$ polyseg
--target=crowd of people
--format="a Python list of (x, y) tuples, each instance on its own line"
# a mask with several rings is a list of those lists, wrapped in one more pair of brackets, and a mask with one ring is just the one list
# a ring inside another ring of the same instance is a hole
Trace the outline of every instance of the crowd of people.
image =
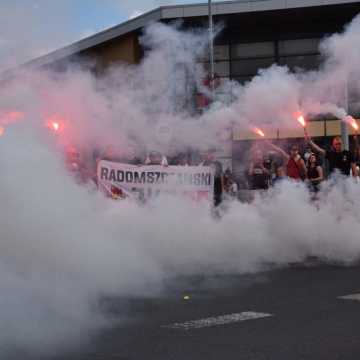
[(224, 171), (221, 162), (216, 159), (215, 152), (211, 150), (200, 153), (192, 151), (178, 153), (174, 156), (169, 157), (158, 151), (151, 151), (147, 153), (139, 153), (129, 148), (124, 151), (122, 151), (116, 147), (111, 145), (102, 150), (97, 150), (93, 151), (90, 157), (82, 154), (72, 146), (66, 149), (66, 162), (68, 170), (76, 177), (79, 183), (84, 183), (92, 181), (97, 185), (97, 166), (100, 160), (104, 160), (140, 166), (145, 165), (176, 166), (208, 166), (213, 168), (214, 178), (214, 203), (216, 206), (220, 204), (225, 194), (232, 197), (236, 197), (238, 190), (238, 186), (229, 168)]
[[(357, 138), (354, 139), (355, 146), (353, 152), (343, 149), (342, 139), (338, 135), (332, 139), (330, 150), (326, 150), (319, 146), (310, 138), (306, 137), (302, 147), (295, 143), (290, 145), (288, 151), (267, 140), (263, 141), (261, 147), (255, 145), (251, 150), (245, 176), (246, 180), (246, 188), (250, 190), (266, 190), (285, 179), (290, 179), (294, 181), (307, 183), (310, 191), (315, 193), (319, 191), (321, 182), (336, 172), (346, 176), (360, 176), (359, 168), (360, 164), (360, 149)], [(130, 149), (122, 153), (113, 146), (108, 146), (102, 151), (97, 150), (92, 153), (90, 161), (84, 161), (78, 151), (71, 146), (67, 151), (67, 165), (69, 170), (74, 173), (80, 182), (97, 181), (96, 173), (97, 165), (100, 160), (105, 160), (137, 165), (186, 166), (209, 166), (213, 168), (214, 176), (214, 205), (218, 206), (224, 198), (238, 198), (239, 185), (230, 169), (224, 169), (220, 161), (216, 159), (215, 151), (207, 151), (194, 157), (194, 152), (187, 152), (179, 153), (175, 156), (169, 157), (157, 151), (152, 151), (146, 154), (139, 154)]]
[(284, 179), (290, 179), (294, 181), (302, 181), (306, 182), (312, 192), (318, 192), (322, 181), (336, 172), (344, 176), (350, 176), (359, 177), (360, 155), (360, 150), (356, 136), (354, 140), (355, 145), (353, 152), (344, 149), (341, 137), (337, 136), (332, 139), (330, 149), (326, 150), (319, 146), (308, 136), (305, 136), (304, 150), (302, 153), (298, 144), (291, 144), (289, 152), (269, 141), (265, 141), (264, 145), (266, 150), (255, 147), (251, 151), (250, 160), (247, 172), (248, 188), (254, 190), (266, 190), (271, 186)]

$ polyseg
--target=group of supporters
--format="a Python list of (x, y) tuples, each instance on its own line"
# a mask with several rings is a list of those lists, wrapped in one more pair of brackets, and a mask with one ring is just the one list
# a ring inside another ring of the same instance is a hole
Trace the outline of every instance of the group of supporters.
[[(317, 145), (310, 137), (306, 136), (305, 140), (306, 150), (301, 155), (299, 146), (295, 144), (291, 145), (289, 152), (274, 144), (269, 141), (264, 142), (269, 151), (266, 151), (256, 148), (251, 151), (249, 166), (247, 172), (247, 176), (250, 189), (257, 190), (265, 190), (280, 181), (287, 178), (296, 181), (306, 181), (311, 191), (315, 192), (319, 191), (320, 183), (326, 178), (337, 172), (345, 176), (360, 176), (359, 170), (360, 160), (360, 150), (357, 140), (355, 136), (355, 148), (354, 152), (344, 150), (341, 137), (337, 136), (332, 139), (331, 148), (326, 150)], [(277, 156), (269, 156), (270, 151)]]
[[(322, 181), (334, 173), (337, 172), (345, 176), (360, 176), (359, 168), (360, 164), (360, 148), (355, 137), (355, 148), (353, 152), (343, 149), (342, 139), (337, 136), (332, 139), (331, 147), (328, 151), (320, 147), (307, 137), (304, 145), (305, 151), (301, 153), (299, 145), (295, 144), (290, 146), (289, 152), (269, 141), (265, 141), (262, 148), (258, 147), (253, 148), (250, 153), (250, 160), (246, 170), (248, 189), (255, 190), (265, 190), (279, 182), (285, 179), (307, 183), (311, 191), (318, 192)], [(108, 146), (102, 151), (93, 151), (92, 155), (85, 160), (75, 148), (67, 149), (66, 162), (69, 170), (83, 183), (90, 181), (97, 183), (96, 166), (100, 160), (105, 160), (135, 165), (188, 166), (208, 166), (213, 169), (214, 177), (214, 205), (218, 206), (224, 198), (238, 198), (238, 185), (233, 175), (229, 169), (224, 170), (221, 162), (216, 159), (214, 151), (204, 152), (201, 156), (195, 157), (188, 153), (180, 153), (173, 157), (169, 157), (159, 152), (153, 151), (141, 157), (134, 151), (128, 151), (122, 155), (112, 146)]]
[(73, 147), (69, 147), (66, 152), (66, 163), (69, 171), (77, 178), (80, 183), (84, 183), (92, 181), (97, 185), (97, 166), (100, 160), (104, 160), (126, 164), (130, 164), (139, 166), (144, 165), (177, 166), (208, 166), (213, 169), (214, 177), (214, 205), (216, 206), (220, 204), (224, 196), (237, 197), (238, 186), (230, 170), (224, 171), (221, 162), (216, 159), (214, 150), (207, 151), (197, 156), (190, 152), (180, 153), (172, 157), (167, 156), (157, 151), (152, 151), (147, 154), (138, 154), (135, 150), (127, 149), (126, 152), (121, 151), (114, 146), (108, 146), (103, 151), (97, 150), (93, 151), (91, 158), (84, 156)]

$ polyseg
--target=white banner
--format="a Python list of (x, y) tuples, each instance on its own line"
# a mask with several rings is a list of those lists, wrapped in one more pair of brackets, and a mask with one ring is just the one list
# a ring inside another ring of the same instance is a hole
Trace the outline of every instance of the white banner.
[(142, 201), (162, 194), (172, 194), (188, 196), (197, 201), (204, 199), (208, 200), (212, 200), (213, 196), (214, 182), (214, 174), (212, 168), (205, 166), (169, 166), (165, 167), (160, 165), (132, 165), (102, 160), (98, 163), (97, 171), (98, 187), (109, 196), (119, 199), (132, 198)]

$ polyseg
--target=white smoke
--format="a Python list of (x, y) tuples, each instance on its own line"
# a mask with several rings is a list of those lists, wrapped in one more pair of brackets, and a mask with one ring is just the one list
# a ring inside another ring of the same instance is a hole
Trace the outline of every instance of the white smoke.
[[(84, 149), (116, 143), (125, 153), (131, 146), (159, 149), (164, 152), (176, 152), (190, 145), (199, 149), (218, 145), (218, 131), (234, 122), (242, 126), (270, 124), (296, 126), (291, 115), (301, 107), (310, 112), (327, 111), (339, 111), (341, 77), (345, 70), (356, 80), (359, 74), (355, 65), (359, 50), (352, 46), (360, 35), (358, 28), (359, 19), (355, 19), (344, 34), (327, 39), (323, 47), (329, 60), (319, 72), (292, 74), (285, 68), (275, 66), (263, 71), (249, 84), (234, 91), (235, 101), (229, 106), (221, 106), (200, 117), (192, 117), (179, 104), (174, 86), (182, 79), (175, 76), (177, 63), (199, 85), (202, 75), (196, 72), (195, 60), (206, 47), (206, 32), (181, 32), (176, 28), (163, 25), (152, 25), (142, 40), (149, 48), (145, 60), (138, 66), (120, 66), (113, 68), (101, 81), (80, 67), (70, 67), (66, 72), (30, 71), (22, 74), (1, 88), (0, 109), (23, 111), (25, 119), (8, 127), (0, 140), (0, 205), (2, 215), (0, 219), (0, 283), (3, 290), (0, 300), (0, 320), (5, 330), (0, 332), (0, 348), (7, 350), (13, 347), (33, 350), (49, 350), (83, 340), (94, 330), (111, 323), (98, 305), (102, 296), (145, 296), (161, 290), (161, 284), (166, 277), (182, 274), (239, 273), (259, 271), (270, 265), (282, 266), (314, 256), (326, 261), (350, 264), (360, 256), (358, 236), (360, 229), (359, 203), (360, 187), (350, 179), (342, 181), (342, 187), (326, 184), (317, 203), (312, 202), (305, 187), (287, 182), (249, 203), (230, 202), (221, 219), (214, 220), (207, 206), (180, 199), (162, 198), (146, 206), (140, 207), (129, 202), (114, 202), (103, 198), (92, 185), (79, 186), (68, 173), (63, 164), (62, 147), (68, 142)], [(65, 121), (64, 133), (57, 138), (44, 127), (47, 118), (56, 114)], [(169, 138), (157, 136), (158, 125), (164, 124), (171, 129)], [(350, 60), (345, 66), (339, 53)], [(339, 91), (325, 92), (329, 87)], [(284, 227), (285, 216), (290, 219)]]

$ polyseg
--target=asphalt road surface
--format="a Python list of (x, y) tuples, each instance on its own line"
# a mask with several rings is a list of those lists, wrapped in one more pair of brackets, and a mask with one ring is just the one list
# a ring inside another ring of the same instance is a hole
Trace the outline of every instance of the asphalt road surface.
[[(114, 318), (121, 318), (120, 324), (99, 334), (91, 342), (76, 351), (43, 358), (47, 360), (128, 360), (146, 359), (189, 360), (235, 359), (264, 360), (331, 359), (352, 360), (360, 358), (360, 267), (317, 266), (294, 266), (290, 268), (250, 275), (185, 278), (173, 280), (161, 297), (142, 299), (112, 299), (105, 303)], [(128, 320), (123, 320), (124, 307), (128, 316)]]

